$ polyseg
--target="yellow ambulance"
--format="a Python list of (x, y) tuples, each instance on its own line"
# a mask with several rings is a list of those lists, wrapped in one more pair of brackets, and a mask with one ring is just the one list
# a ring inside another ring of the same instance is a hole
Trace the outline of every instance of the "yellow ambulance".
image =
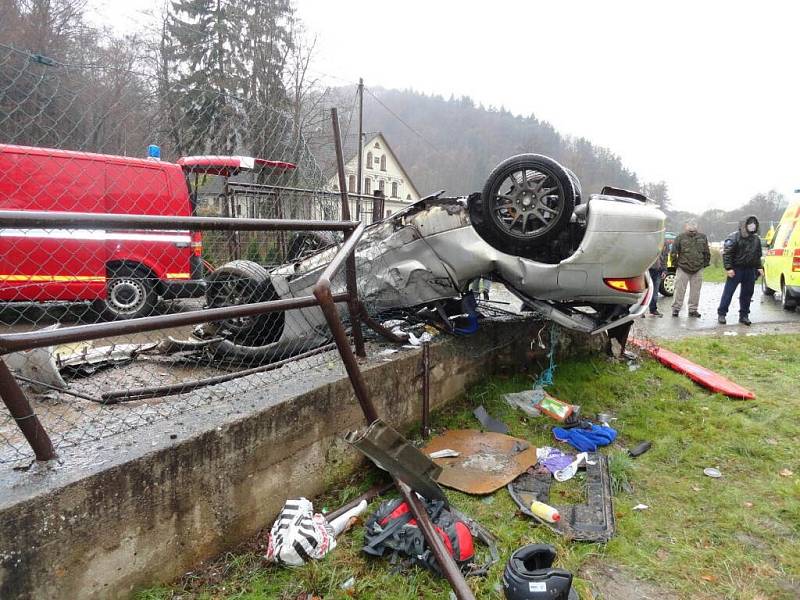
[(768, 244), (764, 259), (764, 271), (765, 275), (762, 279), (762, 289), (765, 295), (771, 296), (780, 291), (783, 308), (787, 310), (794, 310), (800, 301), (800, 200), (791, 203), (785, 211), (777, 228), (774, 235)]

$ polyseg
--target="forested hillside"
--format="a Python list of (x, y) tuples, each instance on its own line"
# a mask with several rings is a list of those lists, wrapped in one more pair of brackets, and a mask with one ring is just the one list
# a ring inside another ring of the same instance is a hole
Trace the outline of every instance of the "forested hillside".
[[(531, 115), (526, 117), (514, 116), (508, 110), (484, 107), (467, 98), (431, 96), (415, 92), (372, 88), (366, 91), (364, 97), (364, 131), (383, 131), (422, 194), (443, 189), (452, 194), (462, 194), (481, 189), (486, 176), (497, 163), (512, 155), (525, 152), (541, 153), (554, 158), (577, 173), (586, 192), (598, 192), (603, 185), (614, 185), (632, 189), (640, 188), (636, 174), (623, 165), (621, 158), (608, 149), (594, 145), (584, 138), (570, 138), (559, 133), (552, 125)], [(340, 106), (347, 106), (353, 98), (353, 88), (334, 90), (332, 96)], [(355, 118), (349, 130), (351, 138), (355, 135)]]

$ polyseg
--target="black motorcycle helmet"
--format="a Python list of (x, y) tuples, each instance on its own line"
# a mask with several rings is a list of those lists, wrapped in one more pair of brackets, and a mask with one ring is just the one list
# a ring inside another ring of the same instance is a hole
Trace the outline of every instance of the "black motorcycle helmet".
[(556, 556), (556, 551), (553, 546), (545, 544), (531, 544), (518, 549), (513, 553), (506, 566), (503, 576), (503, 590), (507, 600), (578, 600), (578, 594), (571, 588), (572, 574), (564, 569), (551, 568)]

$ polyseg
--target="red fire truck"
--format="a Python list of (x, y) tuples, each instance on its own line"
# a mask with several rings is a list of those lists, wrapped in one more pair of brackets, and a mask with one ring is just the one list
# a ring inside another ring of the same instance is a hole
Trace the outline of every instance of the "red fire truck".
[[(0, 302), (102, 301), (109, 318), (129, 318), (152, 314), (159, 298), (170, 299), (202, 296), (204, 292), (201, 233), (177, 229), (173, 231), (71, 229), (0, 229)], [(189, 175), (195, 173), (227, 177), (245, 170), (264, 167), (294, 169), (291, 163), (236, 156), (206, 156), (184, 157), (173, 163), (152, 159), (142, 159), (51, 149), (0, 144), (0, 209), (12, 210), (87, 212), (91, 213), (189, 216), (196, 212), (196, 194), (192, 192)]]

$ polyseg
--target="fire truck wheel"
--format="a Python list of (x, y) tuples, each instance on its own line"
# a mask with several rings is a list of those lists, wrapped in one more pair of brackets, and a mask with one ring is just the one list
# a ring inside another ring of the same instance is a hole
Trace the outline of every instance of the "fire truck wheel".
[(145, 269), (123, 265), (111, 271), (107, 284), (107, 297), (105, 303), (105, 311), (111, 319), (125, 319), (149, 316), (155, 312), (158, 298), (152, 275)]

